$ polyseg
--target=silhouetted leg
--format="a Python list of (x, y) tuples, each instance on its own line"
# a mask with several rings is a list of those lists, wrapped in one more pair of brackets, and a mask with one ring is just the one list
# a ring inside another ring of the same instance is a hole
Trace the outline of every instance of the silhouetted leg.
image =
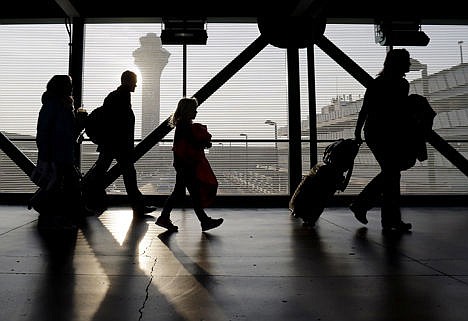
[(400, 179), (401, 175), (398, 169), (383, 170), (383, 191), (382, 214), (382, 226), (385, 227), (390, 226), (394, 226), (401, 222), (400, 201)]
[(104, 176), (107, 171), (112, 163), (114, 158), (112, 154), (105, 152), (100, 152), (98, 158), (93, 166), (90, 170), (90, 173), (88, 174), (89, 178), (88, 180), (90, 185), (92, 184), (94, 188), (104, 188)]
[(187, 185), (187, 188), (191, 197), (192, 202), (194, 210), (195, 213), (199, 221), (202, 222), (207, 221), (209, 218), (205, 211), (204, 210), (201, 204), (199, 192), (199, 188), (197, 187), (192, 183)]
[(368, 223), (366, 216), (367, 211), (371, 209), (375, 205), (377, 200), (382, 196), (384, 189), (384, 175), (383, 171), (384, 165), (383, 161), (386, 155), (386, 148), (382, 144), (377, 141), (369, 139), (366, 134), (367, 144), (377, 161), (382, 171), (374, 177), (365, 187), (353, 202), (350, 206), (350, 208), (357, 220), (364, 224)]
[(183, 169), (178, 169), (176, 176), (176, 183), (173, 191), (170, 196), (166, 200), (164, 206), (159, 218), (156, 220), (156, 224), (173, 231), (177, 231), (177, 226), (173, 226), (172, 222), (170, 222), (170, 213), (174, 206), (176, 201), (180, 200), (183, 201), (185, 197), (185, 190), (188, 189), (195, 213), (201, 224), (202, 230), (205, 231), (217, 227), (222, 224), (223, 220), (222, 218), (214, 219), (208, 216), (201, 205), (199, 190), (194, 184), (195, 181), (191, 172), (185, 173)]
[(161, 217), (165, 219), (169, 219), (170, 218), (170, 214), (177, 200), (176, 192), (174, 189), (173, 191), (166, 199), (162, 210), (160, 216)]
[(390, 147), (384, 150), (384, 157), (377, 160), (381, 166), (383, 175), (383, 199), (381, 212), (382, 218), (381, 223), (384, 231), (391, 231), (404, 232), (410, 230), (412, 226), (410, 223), (404, 223), (401, 218), (400, 201), (400, 194), (401, 164), (398, 147), (393, 145), (393, 148)]
[(70, 213), (70, 218), (76, 221), (84, 214), (84, 203), (82, 197), (80, 183), (80, 174), (72, 164), (64, 169), (63, 178), (63, 183), (64, 197), (63, 202), (65, 210)]
[(86, 176), (86, 180), (84, 184), (83, 188), (85, 195), (86, 206), (94, 210), (101, 211), (105, 210), (107, 206), (107, 201), (105, 189), (104, 178), (107, 171), (112, 163), (114, 158), (111, 153), (107, 153), (103, 151), (104, 152), (100, 152), (97, 160)]
[(185, 194), (185, 181), (183, 176), (184, 175), (178, 172), (176, 174), (176, 182), (173, 190), (171, 194), (166, 200), (160, 215), (163, 219), (168, 219), (170, 218), (170, 214), (175, 205), (177, 201), (183, 201)]
[(200, 188), (201, 187), (197, 186), (196, 180), (192, 180), (187, 184), (187, 188), (190, 194), (192, 201), (194, 210), (197, 216), (197, 217), (201, 224), (202, 231), (206, 231), (215, 228), (219, 226), (224, 222), (223, 218), (217, 218), (215, 219), (208, 216), (204, 210), (202, 206), (200, 192)]
[(72, 164), (67, 165), (57, 164), (57, 181), (51, 189), (45, 192), (44, 197), (42, 202), (46, 202), (42, 208), (39, 216), (38, 227), (41, 229), (76, 229), (76, 224), (82, 213), (81, 191), (79, 178), (79, 174)]
[(183, 200), (185, 195), (185, 183), (183, 175), (177, 171), (176, 174), (176, 182), (174, 188), (172, 192), (166, 200), (160, 215), (156, 220), (156, 225), (160, 226), (167, 229), (169, 231), (173, 232), (178, 231), (178, 227), (171, 222), (170, 218), (170, 214), (173, 208), (178, 200)]
[(378, 173), (364, 188), (353, 202), (352, 206), (359, 208), (367, 212), (369, 210), (374, 207), (377, 201), (381, 197), (383, 190), (383, 176), (382, 172)]
[(144, 204), (143, 199), (143, 195), (139, 189), (137, 183), (136, 169), (135, 169), (133, 161), (128, 157), (124, 156), (120, 156), (116, 159), (121, 168), (124, 183), (129, 200), (131, 205), (133, 209), (143, 215), (143, 210)]

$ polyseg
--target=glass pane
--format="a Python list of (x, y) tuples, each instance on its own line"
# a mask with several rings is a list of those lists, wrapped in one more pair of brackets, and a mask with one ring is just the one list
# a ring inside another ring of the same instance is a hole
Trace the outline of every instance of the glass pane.
[(68, 61), (69, 39), (65, 25), (56, 24), (52, 25), (43, 24), (39, 25), (0, 25), (0, 130), (11, 136), (15, 134), (35, 136), (37, 119), (41, 104), (41, 97), (46, 88), (47, 82), (56, 74), (68, 74)]

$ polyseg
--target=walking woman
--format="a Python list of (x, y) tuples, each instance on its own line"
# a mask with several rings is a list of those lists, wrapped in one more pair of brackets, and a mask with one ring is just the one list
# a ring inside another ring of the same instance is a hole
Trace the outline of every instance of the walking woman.
[(76, 224), (83, 214), (83, 210), (80, 186), (80, 174), (75, 165), (75, 145), (80, 129), (77, 123), (76, 112), (72, 92), (72, 78), (67, 75), (54, 75), (47, 84), (46, 90), (42, 96), (42, 106), (38, 115), (36, 141), (38, 152), (37, 167), (33, 172), (31, 178), (40, 188), (30, 204), (39, 212), (38, 228), (43, 229), (64, 229), (75, 228)]
[(406, 49), (392, 49), (387, 53), (383, 69), (366, 90), (362, 107), (359, 114), (355, 130), (356, 141), (362, 141), (361, 132), (363, 127), (366, 142), (377, 161), (381, 169), (380, 173), (371, 180), (350, 207), (357, 219), (363, 224), (367, 223), (366, 213), (374, 204), (377, 198), (382, 194), (381, 221), (383, 231), (390, 231), (403, 232), (408, 231), (412, 228), (411, 224), (402, 221), (400, 209), (400, 185), (401, 171), (412, 167), (415, 161), (415, 157), (410, 157), (412, 145), (410, 132), (411, 128), (411, 118), (408, 105), (409, 84), (404, 75), (409, 71), (410, 63), (410, 55)]

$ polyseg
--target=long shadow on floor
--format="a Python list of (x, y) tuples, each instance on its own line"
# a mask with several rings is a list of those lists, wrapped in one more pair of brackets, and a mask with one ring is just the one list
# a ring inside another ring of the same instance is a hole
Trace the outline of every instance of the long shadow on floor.
[(75, 312), (74, 300), (75, 272), (73, 262), (73, 256), (75, 248), (77, 235), (76, 230), (58, 231), (43, 231), (37, 230), (38, 235), (43, 247), (46, 251), (47, 258), (44, 278), (38, 284), (37, 291), (33, 297), (34, 303), (31, 312), (31, 320), (43, 321), (58, 320), (71, 320)]

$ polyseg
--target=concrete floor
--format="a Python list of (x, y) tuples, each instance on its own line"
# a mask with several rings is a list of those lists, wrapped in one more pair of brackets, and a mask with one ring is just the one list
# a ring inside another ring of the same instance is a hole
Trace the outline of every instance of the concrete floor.
[(217, 229), (202, 233), (192, 209), (173, 211), (173, 220), (179, 227), (179, 232), (168, 235), (152, 221), (132, 222), (129, 208), (114, 208), (97, 217), (89, 218), (86, 226), (73, 233), (59, 237), (40, 234), (36, 228), (37, 213), (18, 206), (0, 206), (0, 320), (63, 321), (197, 320), (214, 321), (234, 320), (265, 321), (313, 320), (330, 321), (404, 321), (468, 321), (468, 208), (403, 208), (404, 219), (413, 223), (413, 232), (399, 237), (385, 236), (381, 234), (378, 209), (370, 212), (368, 227), (362, 227), (346, 208), (330, 208), (325, 211), (315, 229), (303, 228), (301, 221), (290, 216), (287, 209), (210, 209), (209, 214), (214, 217), (224, 217), (225, 223)]

